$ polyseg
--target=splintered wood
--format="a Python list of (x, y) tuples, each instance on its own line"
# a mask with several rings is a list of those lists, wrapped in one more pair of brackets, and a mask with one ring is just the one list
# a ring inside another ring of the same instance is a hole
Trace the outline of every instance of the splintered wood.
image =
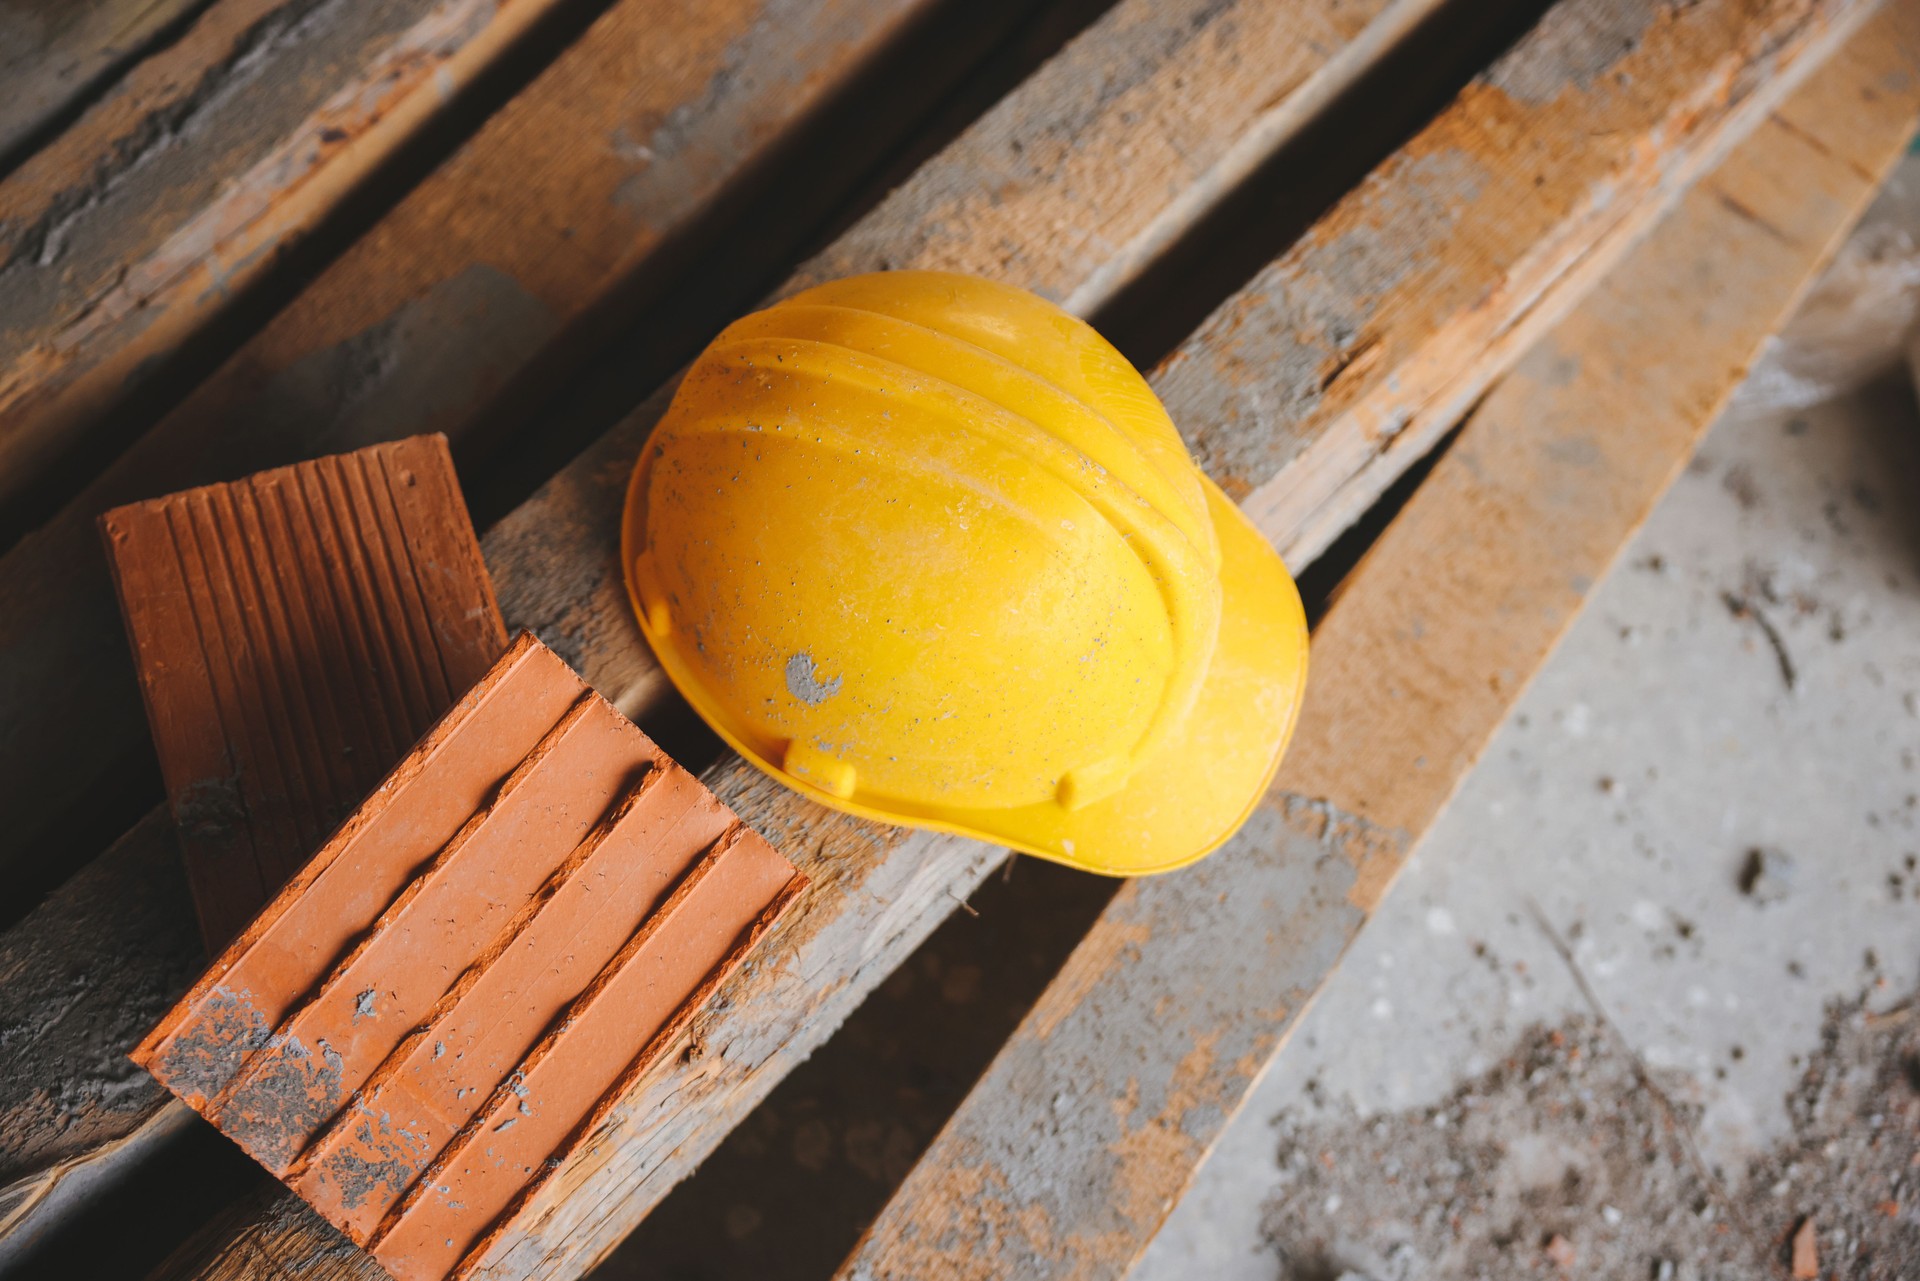
[(1802, 0), (1713, 0), (1680, 6), (1624, 0), (1571, 0), (1552, 7), (1535, 30), (1463, 90), (1458, 100), (1221, 307), (1155, 372), (1154, 384), (1206, 469), (1293, 565), (1313, 559), (1471, 406), (1532, 341), (1577, 302), (1688, 185), (1748, 131), (1871, 10), (1872, 4), (1823, 4)]
[(806, 883), (793, 867), (537, 641), (525, 635), (388, 777), (133, 1054), (136, 1059), (403, 1280), (446, 1277), (502, 1230), (629, 1078), (658, 1057)]
[(503, 652), (507, 638), (443, 437), (427, 436), (327, 458), (116, 509), (100, 519), (204, 936), (211, 950), (224, 946), (411, 745)]
[[(1155, 382), (1211, 469), (1299, 559), (1308, 557), (1585, 291), (1625, 244), (1871, 4), (1863, 0), (1711, 0), (1673, 6), (1562, 0), (1542, 27), (1212, 320)], [(306, 450), (338, 429), (353, 444), (406, 422), (473, 423), (490, 394), (606, 313), (607, 280), (640, 271), (609, 211), (638, 176), (663, 228), (688, 225), (757, 151), (743, 143), (810, 111), (858, 62), (836, 46), (789, 77), (778, 73), (780, 16), (735, 42), (701, 14), (653, 20), (698, 26), (683, 65), (664, 53), (660, 77), (600, 75), (654, 31), (650, 6), (621, 2), (473, 140), (473, 153), (395, 208), (415, 207), (351, 249), (247, 351), (59, 526), (11, 551), (0, 570), (0, 597), (35, 627), (0, 629), (8, 680), (0, 710), (0, 797), (14, 821), (0, 857), (21, 858), (140, 732), (103, 577), (72, 572), (94, 511), (142, 494), (142, 477), (192, 456), (184, 442)], [(1282, 5), (1125, 0), (798, 276), (913, 265), (978, 270), (1093, 309), (1318, 112), (1433, 5), (1290, 0)], [(726, 1052), (664, 1057), (610, 1091), (549, 1176), (466, 1261), (478, 1275), (575, 1277), (603, 1254), (999, 862), (999, 850), (821, 812), (731, 759), (707, 776), (715, 790), (815, 876), (781, 930), (779, 964), (743, 966), (685, 1035)], [(170, 868), (166, 823), (146, 823), (0, 943), (20, 977), (0, 1003), (58, 989), (78, 1012), (36, 1039), (0, 1047), (0, 1163), (18, 1204), (53, 1203), (60, 1188), (117, 1175), (173, 1114), (105, 1069), (129, 1044), (129, 1014), (169, 1000), (197, 951)], [(664, 397), (637, 412), (485, 541), (510, 618), (543, 631), (628, 711), (660, 706), (667, 693), (633, 627), (614, 555), (621, 483)], [(1254, 939), (1255, 892), (1217, 921), (1290, 985), (1259, 1034), (1210, 1006), (1227, 1029), (1161, 1100), (1195, 1115), (1227, 1107), (1400, 859), (1414, 818), (1445, 789), (1372, 812), (1359, 784), (1261, 813), (1251, 834), (1357, 857), (1352, 882), (1286, 885), (1297, 938)], [(190, 1275), (376, 1276), (378, 1270), (301, 1200), (287, 1195), (244, 1207), (174, 1266)], [(1118, 1217), (1098, 1226), (1091, 1273), (1129, 1254), (1206, 1144), (1206, 1125), (1154, 1127), (1136, 1098)], [(517, 234), (516, 166), (538, 160), (539, 120), (589, 119), (633, 173), (593, 156), (527, 172), (529, 189), (566, 193), (574, 173), (596, 212), (586, 251)], [(1891, 150), (1884, 121), (1844, 133), (1815, 119), (1807, 127), (1866, 174), (1814, 179), (1837, 226)], [(608, 83), (655, 84), (679, 84), (640, 110), (683, 149), (615, 135), (623, 108)], [(384, 343), (365, 401), (310, 394), (365, 339)], [(504, 286), (461, 243), (513, 246)], [(1117, 953), (1157, 916), (1105, 926), (1098, 940)], [(1049, 1007), (1063, 1037), (1082, 1007), (1057, 996)], [(295, 424), (253, 408), (338, 409)], [(350, 1140), (320, 1127), (303, 1142), (334, 1153)], [(1899, 114), (1907, 90), (1888, 81), (1879, 109)], [(1755, 232), (1725, 238), (1763, 263)], [(1421, 785), (1465, 767), (1449, 757)], [(433, 337), (481, 334), (450, 349)]]
[[(18, 823), (0, 836), (0, 864), (37, 852), (35, 837), (141, 729), (108, 583), (84, 569), (94, 513), (155, 483), (172, 486), (204, 449), (295, 449), (308, 439), (277, 416), (308, 371), (350, 365), (359, 328), (420, 339), (382, 349), (401, 363), (379, 368), (438, 424), (457, 431), (464, 387), (493, 376), (483, 363), (531, 358), (531, 336), (491, 323), (492, 307), (433, 311), (434, 333), (487, 337), (428, 342), (410, 299), (438, 296), (445, 260), (425, 243), (448, 235), (442, 209), (488, 235), (486, 260), (520, 280), (577, 278), (546, 260), (566, 249), (523, 237), (514, 219), (496, 224), (490, 191), (550, 162), (532, 120), (606, 111), (611, 132), (631, 95), (678, 83), (684, 108), (669, 94), (647, 99), (676, 151), (643, 170), (660, 226), (696, 219), (730, 172), (747, 161), (738, 140), (770, 133), (856, 67), (838, 55), (804, 78), (805, 94), (763, 94), (795, 66), (773, 26), (742, 43), (677, 39), (686, 17), (623, 0), (374, 231), (281, 316), (59, 518), (0, 558), (0, 597), (35, 626), (1, 630), (0, 759), (0, 802)], [(1436, 6), (1438, 0), (1123, 0), (831, 248), (833, 270), (872, 270), (890, 263), (977, 269), (1089, 308), (1130, 277), (1153, 246), (1180, 234), (1260, 158), (1290, 140)], [(198, 968), (199, 948), (173, 868), (170, 825), (152, 819), (132, 831), (0, 942), (0, 961), (36, 978), (0, 992), (0, 1017), (27, 1017), (28, 990), (68, 991), (75, 1013), (44, 1037), (0, 1046), (0, 1213), (12, 1203), (26, 1225), (59, 1211), (63, 1189), (139, 1162), (142, 1140), (173, 1123), (160, 1090), (120, 1079), (119, 1058)], [(812, 969), (773, 984), (749, 974), (755, 1013), (728, 1056), (661, 1070), (693, 1077), (660, 1090), (662, 1123), (603, 1175), (622, 1189), (583, 1223), (575, 1206), (514, 1244), (514, 1252), (547, 1251), (547, 1274), (573, 1276), (621, 1236), (938, 921), (999, 856), (982, 846), (890, 859), (891, 836), (854, 820), (829, 832), (738, 763), (716, 781), (753, 805), (817, 844), (816, 884), (786, 937), (808, 936)], [(496, 582), (516, 598), (515, 615), (592, 667), (592, 682), (631, 710), (664, 696), (602, 538), (618, 536), (619, 496), (639, 438), (624, 428), (583, 457), (485, 544)], [(232, 1242), (209, 1241), (198, 1268), (245, 1271), (244, 1259), (335, 1259), (339, 1238), (295, 1197), (227, 1220)], [(1108, 159), (1095, 173), (1030, 158), (1091, 135), (1126, 140), (1143, 121), (1180, 145)], [(348, 433), (389, 430), (379, 396), (337, 406)], [(644, 43), (663, 64), (601, 104), (624, 81), (603, 71)], [(735, 1024), (739, 1000), (704, 1014), (699, 1028)], [(552, 307), (585, 308), (585, 299), (526, 284)], [(985, 217), (1002, 204), (1022, 211), (1013, 225)], [(584, 180), (559, 192), (602, 191)]]
[[(1616, 249), (1621, 229), (1659, 205), (1870, 4), (1857, 0), (1708, 0), (1681, 8), (1563, 0), (1550, 35), (1531, 40), (1445, 113), (1452, 139), (1480, 139), (1469, 159), (1487, 196), (1460, 216), (1424, 221), (1419, 210), (1464, 211), (1471, 188), (1430, 182), (1402, 209), (1394, 192), (1440, 162), (1384, 167), (1338, 215), (1349, 233), (1314, 236), (1306, 264), (1324, 281), (1353, 280), (1357, 333), (1386, 328), (1399, 336), (1373, 353), (1352, 343), (1317, 373), (1333, 377), (1311, 423), (1369, 460), (1358, 472), (1308, 465), (1320, 452), (1287, 452), (1301, 424), (1292, 401), (1234, 417), (1216, 441), (1277, 462), (1254, 482), (1343, 526), (1367, 485), (1382, 483), (1418, 453), (1368, 437), (1370, 419), (1334, 407), (1369, 404), (1402, 385), (1433, 421), (1467, 384), (1483, 388), (1524, 349), (1505, 337), (1463, 362), (1438, 396), (1420, 361), (1459, 357), (1462, 328), (1445, 309), (1496, 301), (1519, 334), (1564, 309), (1596, 273), (1566, 268), (1568, 248), (1591, 234)], [(956, 267), (1007, 279), (1083, 309), (1097, 306), (1159, 246), (1180, 235), (1256, 161), (1287, 141), (1417, 18), (1418, 5), (1289, 0), (1285, 6), (1124, 0), (807, 268), (797, 279), (890, 266)], [(476, 1267), (500, 1278), (576, 1277), (615, 1243), (1002, 860), (1002, 851), (936, 834), (901, 831), (820, 810), (731, 759), (707, 774), (708, 784), (814, 877), (781, 933), (782, 964), (739, 974), (694, 1032), (727, 1053), (663, 1061), (633, 1084)], [(482, 540), (508, 618), (548, 637), (625, 711), (662, 707), (669, 694), (633, 624), (615, 553), (622, 489), (641, 441), (667, 400), (654, 397)], [(3, 640), (13, 670), (38, 674), (7, 693), (0, 723), (53, 726), (78, 697), (111, 726), (124, 714), (97, 687), (117, 658), (72, 662), (71, 652), (96, 653), (99, 604), (86, 591), (50, 593), (60, 561), (9, 557), (0, 570), (0, 597), (55, 600), (45, 628)], [(298, 1276), (375, 1276), (305, 1204), (286, 1196), (227, 1217), (172, 1273), (232, 1279), (269, 1266)], [(131, 1091), (71, 1122), (38, 1084), (49, 1061), (94, 1063), (114, 1034), (73, 1028), (34, 1050), (11, 1105), (8, 1074), (0, 1073), (0, 1105), (14, 1106), (35, 1153), (60, 1154), (82, 1169), (152, 1114), (152, 1099)], [(66, 954), (48, 942), (72, 920), (119, 920), (109, 902), (138, 897), (160, 866), (133, 840), (21, 930), (16, 947), (40, 967)], [(35, 817), (66, 776), (19, 752), (0, 772), (19, 811)], [(152, 985), (73, 957), (88, 1008), (152, 1001)], [(160, 918), (135, 921), (145, 971), (171, 971), (182, 942)], [(1102, 146), (1109, 163), (1054, 163), (1079, 136), (1129, 140), (1136, 120), (1158, 121), (1149, 147)], [(1205, 400), (1165, 373), (1158, 384), (1191, 441), (1211, 430)], [(1359, 269), (1414, 251), (1447, 269), (1385, 276)], [(85, 742), (63, 747), (81, 777), (110, 757)], [(1620, 175), (1618, 210), (1593, 215), (1593, 196)], [(1265, 371), (1260, 344), (1236, 347), (1250, 379)], [(1520, 199), (1539, 199), (1548, 214), (1501, 221)], [(1507, 228), (1505, 243), (1486, 249), (1482, 214)], [(1637, 70), (1670, 62), (1673, 73), (1621, 78), (1623, 58)], [(1196, 85), (1233, 85), (1191, 111)]]

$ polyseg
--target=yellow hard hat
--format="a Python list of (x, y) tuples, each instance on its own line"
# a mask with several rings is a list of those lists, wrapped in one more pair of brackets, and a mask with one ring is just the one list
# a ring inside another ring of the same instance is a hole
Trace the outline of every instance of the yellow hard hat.
[(823, 804), (875, 819), (952, 831), (1101, 873), (1135, 876), (1188, 864), (1226, 841), (1261, 798), (1293, 727), (1304, 684), (1307, 627), (1297, 591), (1280, 559), (1239, 510), (1198, 470), (1147, 382), (1091, 326), (1021, 289), (949, 273), (905, 271), (851, 277), (808, 290), (730, 325), (692, 365), (630, 479), (622, 554), (641, 628), (673, 683), (724, 739), (763, 770)]

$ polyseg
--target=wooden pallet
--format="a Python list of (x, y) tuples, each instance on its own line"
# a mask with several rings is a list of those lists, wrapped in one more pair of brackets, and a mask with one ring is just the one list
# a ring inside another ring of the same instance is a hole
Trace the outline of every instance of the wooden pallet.
[[(1737, 376), (1897, 156), (1920, 108), (1920, 5), (1866, 0), (1703, 0), (1685, 7), (1559, 0), (1512, 50), (1463, 85), (1450, 103), (1226, 299), (1152, 373), (1204, 465), (1300, 569), (1478, 402), (1459, 440), (1365, 562), (1318, 633), (1306, 725), (1270, 805), (1236, 847), (1196, 871), (1126, 888), (849, 1262), (847, 1276), (1119, 1275), (1147, 1240), (1239, 1099)], [(788, 0), (674, 9), (616, 0), (545, 68), (60, 511), (0, 558), (0, 625), (0, 794), (18, 835), (0, 864), (17, 868), (144, 737), (103, 570), (82, 533), (103, 506), (325, 450), (439, 427), (480, 458), (529, 434), (592, 354), (648, 320), (673, 261), (783, 157), (816, 115), (861, 101), (878, 69), (953, 30), (959, 0)], [(1097, 320), (1122, 291), (1166, 288), (1152, 273), (1314, 132), (1338, 128), (1372, 73), (1449, 17), (1438, 0), (1119, 0), (779, 287), (888, 266), (952, 267), (1021, 283)], [(1004, 858), (1002, 850), (830, 814), (726, 758), (704, 780), (811, 878), (772, 954), (752, 959), (556, 1173), (479, 1268), (488, 1277), (577, 1277), (599, 1259)], [(147, 817), (0, 937), (0, 1024), (36, 1029), (0, 1048), (0, 1263), (22, 1255), (122, 1179), (163, 1166), (190, 1117), (118, 1061), (202, 964), (166, 821)], [(631, 623), (614, 556), (621, 487), (669, 381), (493, 528), (482, 541), (510, 625), (531, 627), (644, 726), (684, 714)], [(185, 1247), (168, 1276), (379, 1276), (298, 1200), (278, 1192), (235, 1205)], [(894, 133), (828, 185), (849, 195), (901, 138)], [(81, 133), (84, 115), (2, 183), (0, 194)], [(1202, 992), (1171, 1031), (1154, 998)], [(1693, 340), (1652, 363), (1645, 354), (1677, 328)], [(1087, 1064), (1094, 1041), (1127, 1046), (1113, 1062)], [(121, 259), (132, 273), (153, 251), (129, 237)], [(1714, 282), (1699, 298), (1674, 297), (1677, 280)], [(151, 338), (162, 356), (198, 321)], [(137, 59), (123, 85), (185, 43)], [(1099, 1161), (1091, 1183), (1048, 1177)]]

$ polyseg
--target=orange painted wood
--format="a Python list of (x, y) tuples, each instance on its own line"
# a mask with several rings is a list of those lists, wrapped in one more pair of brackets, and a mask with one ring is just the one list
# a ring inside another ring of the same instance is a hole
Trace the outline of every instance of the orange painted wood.
[(530, 635), (525, 635), (410, 752), (138, 1048), (133, 1057), (406, 1281), (452, 1276), (488, 1239), (511, 1230), (516, 1210), (548, 1178), (618, 1084), (655, 1059), (806, 884), (786, 861)]
[(113, 510), (100, 520), (202, 927), (210, 948), (220, 948), (255, 914), (407, 749), (504, 650), (507, 637), (443, 436), (427, 436), (312, 461)]
[(1112, 902), (840, 1271), (846, 1281), (1124, 1276), (1187, 1186), (1193, 1173), (1583, 603), (1673, 479), (1767, 337), (1785, 318), (1907, 145), (1920, 112), (1920, 8), (1892, 4), (1697, 187), (1584, 303), (1543, 336), (1467, 422), (1456, 442), (1353, 574), (1315, 635), (1308, 694), (1293, 746), (1262, 808), (1239, 838), (1190, 873), (1131, 883)]

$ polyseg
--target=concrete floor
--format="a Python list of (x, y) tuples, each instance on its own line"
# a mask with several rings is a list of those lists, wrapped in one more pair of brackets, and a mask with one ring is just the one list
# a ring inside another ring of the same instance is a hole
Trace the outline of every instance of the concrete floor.
[[(1652, 1177), (1617, 1176), (1605, 1196), (1561, 1198), (1551, 1232), (1518, 1224), (1504, 1276), (1534, 1269), (1626, 1277), (1787, 1275), (1783, 1224), (1842, 1192), (1816, 1170), (1757, 1189), (1749, 1170), (1795, 1139), (1788, 1103), (1840, 1019), (1859, 1029), (1915, 991), (1920, 962), (1920, 414), (1904, 371), (1886, 367), (1911, 313), (1917, 174), (1910, 160), (1746, 399), (1721, 421), (1513, 714), (1134, 1273), (1135, 1281), (1294, 1281), (1347, 1274), (1381, 1281), (1469, 1274), (1439, 1243), (1379, 1209), (1382, 1199), (1418, 1202), (1422, 1179), (1360, 1169), (1310, 1207), (1280, 1157), (1309, 1132), (1330, 1169), (1349, 1140), (1421, 1118), (1444, 1126), (1448, 1107), (1503, 1088), (1501, 1071), (1543, 1034), (1645, 1064), (1725, 1196), (1773, 1199), (1750, 1219), (1763, 1271), (1722, 1235), (1676, 1263), (1634, 1235), (1672, 1189)], [(1528, 1102), (1512, 1098), (1482, 1175), (1492, 1183), (1526, 1180)], [(1580, 1091), (1601, 1116), (1645, 1102), (1640, 1077), (1621, 1070)], [(1920, 1235), (1912, 1177), (1893, 1175), (1879, 1213)], [(1864, 1258), (1861, 1244), (1839, 1228), (1817, 1239), (1825, 1259)], [(1881, 1250), (1881, 1263), (1845, 1275), (1920, 1276)], [(1806, 400), (1863, 377), (1868, 382), (1814, 406), (1764, 404)], [(1607, 1030), (1574, 979), (1577, 966), (1618, 1034)], [(1776, 874), (1743, 888), (1756, 849)], [(1920, 1065), (1885, 1088), (1920, 1095)], [(1549, 927), (1569, 943), (1573, 967), (1555, 951)]]

